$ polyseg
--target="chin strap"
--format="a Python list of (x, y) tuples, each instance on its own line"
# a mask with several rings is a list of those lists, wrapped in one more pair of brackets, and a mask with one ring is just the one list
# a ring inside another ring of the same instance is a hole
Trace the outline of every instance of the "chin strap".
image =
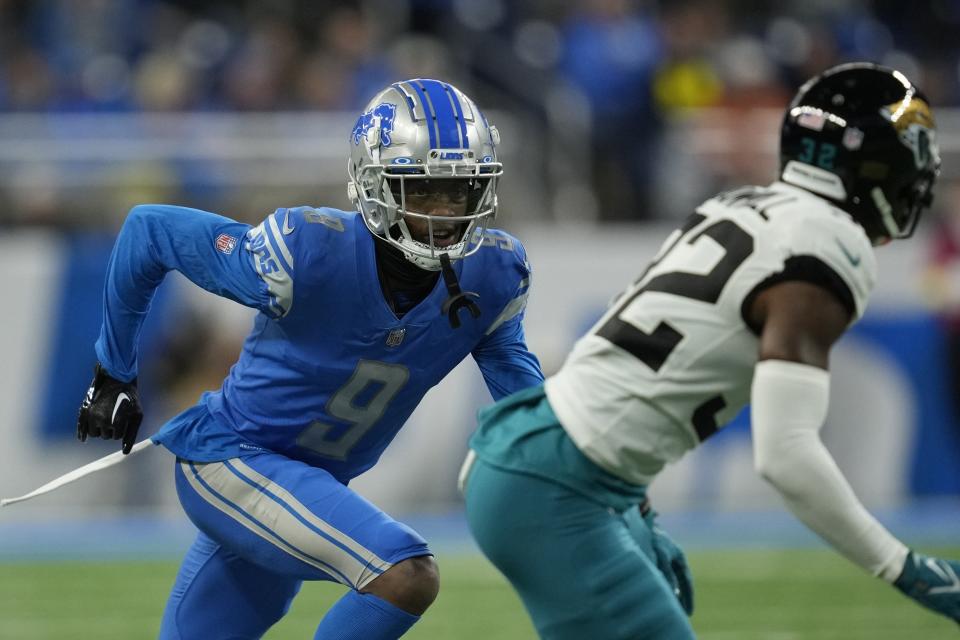
[(476, 292), (462, 292), (456, 276), (447, 253), (440, 253), (440, 259), (442, 276), (450, 297), (442, 304), (442, 312), (446, 314), (453, 328), (459, 328), (460, 324), (459, 313), (460, 309), (464, 308), (468, 309), (473, 318), (478, 318), (481, 313), (479, 306), (473, 301), (480, 298)]

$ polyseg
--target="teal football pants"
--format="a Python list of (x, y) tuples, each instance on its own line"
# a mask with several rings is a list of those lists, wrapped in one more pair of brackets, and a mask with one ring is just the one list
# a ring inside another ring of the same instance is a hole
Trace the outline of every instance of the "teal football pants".
[(499, 468), (476, 459), (465, 486), (468, 523), (482, 551), (515, 587), (542, 639), (555, 640), (688, 640), (695, 637), (686, 615), (656, 565), (651, 545), (651, 532), (635, 507), (620, 514), (562, 485), (542, 478)]

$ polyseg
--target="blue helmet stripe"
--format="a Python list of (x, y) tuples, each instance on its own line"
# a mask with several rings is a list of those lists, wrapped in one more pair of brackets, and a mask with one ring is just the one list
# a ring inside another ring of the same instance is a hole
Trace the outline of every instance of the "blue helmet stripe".
[(394, 83), (392, 86), (402, 97), (409, 109), (411, 117), (411, 119), (416, 119), (415, 112), (416, 105), (414, 103), (412, 99), (403, 89), (399, 83)]
[(436, 124), (434, 114), (429, 101), (427, 100), (426, 96), (416, 80), (409, 84), (417, 94), (421, 103), (426, 118), (429, 137), (430, 148), (437, 148), (437, 137), (435, 131)]
[(463, 148), (460, 132), (451, 102), (445, 89), (445, 85), (435, 80), (425, 80), (421, 81), (432, 104), (437, 121), (440, 148)]
[(454, 105), (456, 116), (459, 126), (461, 138), (461, 148), (469, 148), (469, 143), (466, 125), (461, 104), (456, 92), (451, 85), (444, 83), (443, 85)]

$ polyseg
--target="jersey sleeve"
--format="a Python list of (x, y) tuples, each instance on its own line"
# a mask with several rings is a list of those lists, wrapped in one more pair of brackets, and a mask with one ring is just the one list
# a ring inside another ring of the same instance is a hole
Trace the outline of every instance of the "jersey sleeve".
[(113, 377), (129, 381), (137, 376), (137, 343), (140, 330), (156, 289), (169, 271), (176, 270), (203, 289), (261, 311), (277, 319), (287, 312), (292, 293), (292, 269), (280, 273), (282, 252), (271, 244), (267, 250), (268, 235), (264, 231), (219, 215), (194, 209), (165, 205), (140, 205), (131, 210), (119, 234), (109, 261), (104, 292), (104, 320), (95, 349), (100, 362)]
[(745, 319), (751, 302), (761, 292), (772, 285), (785, 281), (807, 281), (830, 291), (849, 312), (851, 324), (864, 315), (876, 278), (876, 261), (873, 248), (863, 230), (844, 213), (825, 204), (813, 210), (803, 210), (785, 213), (766, 230), (767, 237), (757, 239), (767, 252), (757, 263), (770, 265), (768, 272), (744, 299), (743, 310)]
[(528, 297), (531, 278), (531, 269), (522, 245), (514, 239), (510, 238), (514, 245), (515, 262), (504, 277), (511, 278), (515, 285), (500, 313), (491, 323), (478, 346), (472, 352), (492, 396), (496, 400), (522, 389), (541, 383), (544, 379), (538, 359), (527, 347), (522, 323)]
[(876, 280), (876, 262), (873, 248), (862, 228), (838, 210), (831, 210), (830, 215), (822, 215), (804, 221), (802, 230), (798, 228), (791, 243), (791, 257), (803, 256), (821, 263), (837, 279), (836, 287), (843, 287), (840, 293), (846, 298), (853, 311), (853, 319), (859, 319), (864, 313)]
[(303, 232), (303, 209), (279, 209), (258, 225), (247, 232), (245, 245), (257, 274), (266, 287), (268, 294), (268, 313), (275, 317), (283, 317), (292, 310), (294, 273), (298, 241)]

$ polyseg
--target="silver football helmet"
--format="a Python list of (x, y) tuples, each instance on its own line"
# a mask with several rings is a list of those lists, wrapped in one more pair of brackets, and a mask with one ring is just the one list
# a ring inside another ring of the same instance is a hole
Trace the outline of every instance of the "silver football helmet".
[[(441, 270), (440, 256), (445, 253), (450, 260), (462, 259), (479, 249), (483, 241), (483, 233), (497, 211), (496, 181), (502, 174), (502, 164), (497, 160), (498, 130), (490, 125), (471, 99), (448, 83), (427, 79), (413, 79), (392, 84), (374, 97), (357, 120), (350, 137), (351, 153), (348, 165), (348, 197), (358, 209), (371, 232), (400, 249), (407, 259), (423, 269)], [(466, 210), (463, 216), (441, 216), (411, 209), (408, 202), (412, 193), (420, 197), (432, 191), (449, 194), (454, 186), (466, 199)], [(426, 232), (415, 239), (407, 220), (425, 222)], [(461, 181), (457, 185), (446, 181)]]

